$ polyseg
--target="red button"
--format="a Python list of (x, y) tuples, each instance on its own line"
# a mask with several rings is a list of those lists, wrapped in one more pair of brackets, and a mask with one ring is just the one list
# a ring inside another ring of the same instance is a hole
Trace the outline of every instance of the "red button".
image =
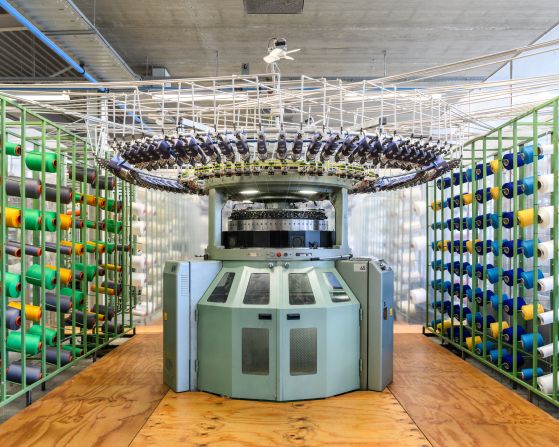
[(282, 255), (282, 253), (278, 251), (277, 253), (276, 251), (276, 257), (281, 257)]

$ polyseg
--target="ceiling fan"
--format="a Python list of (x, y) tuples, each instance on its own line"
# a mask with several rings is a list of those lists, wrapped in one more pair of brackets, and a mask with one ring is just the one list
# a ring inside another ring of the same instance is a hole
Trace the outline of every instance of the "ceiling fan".
[(282, 59), (291, 60), (295, 59), (288, 54), (294, 53), (300, 51), (300, 49), (295, 49), (287, 52), (287, 40), (284, 38), (271, 38), (268, 44), (268, 54), (262, 59), (268, 64), (274, 64)]

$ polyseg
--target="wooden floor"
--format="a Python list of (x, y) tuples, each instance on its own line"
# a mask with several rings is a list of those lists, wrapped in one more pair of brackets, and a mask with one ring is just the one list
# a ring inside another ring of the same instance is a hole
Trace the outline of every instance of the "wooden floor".
[(394, 380), (388, 388), (433, 445), (442, 447), (493, 446), (502, 441), (504, 446), (531, 446), (546, 447), (559, 446), (559, 421), (465, 361), (420, 334), (399, 334), (395, 337)]
[(0, 447), (15, 446), (52, 447), (67, 446), (107, 446), (118, 447), (128, 445), (136, 435), (168, 391), (167, 387), (162, 383), (162, 336), (161, 325), (148, 328), (123, 344), (75, 376), (63, 385), (50, 392), (44, 397), (11, 418), (0, 426)]
[(483, 373), (417, 332), (419, 327), (398, 326), (395, 338), (394, 382), (384, 393), (357, 392), (322, 400), (286, 403), (256, 402), (228, 399), (203, 393), (174, 393), (162, 385), (162, 344), (161, 327), (156, 325), (147, 328), (130, 340), (0, 426), (0, 446), (137, 446), (389, 446), (481, 446), (520, 446), (557, 447), (559, 443), (559, 422)]
[(351, 446), (429, 446), (428, 442), (391, 393), (387, 389), (384, 393), (357, 392), (322, 400), (282, 403), (258, 402), (228, 399), (202, 393), (168, 393), (132, 444), (133, 447), (178, 445), (199, 446)]

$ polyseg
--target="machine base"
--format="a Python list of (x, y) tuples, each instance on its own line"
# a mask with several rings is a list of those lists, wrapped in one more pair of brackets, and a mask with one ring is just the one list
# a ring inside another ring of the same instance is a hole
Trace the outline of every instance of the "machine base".
[[(360, 389), (382, 391), (392, 379), (392, 271), (384, 262), (361, 259), (348, 261), (251, 262), (233, 261), (193, 261), (166, 265), (164, 308), (177, 313), (182, 318), (164, 318), (165, 381), (174, 391), (200, 390), (233, 398), (272, 401), (292, 401), (324, 398)], [(190, 341), (183, 339), (190, 333)]]

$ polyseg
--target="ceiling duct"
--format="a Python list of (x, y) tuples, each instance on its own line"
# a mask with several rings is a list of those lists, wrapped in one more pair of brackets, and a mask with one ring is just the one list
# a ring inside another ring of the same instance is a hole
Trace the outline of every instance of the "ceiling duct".
[(304, 0), (243, 0), (245, 12), (248, 14), (299, 14), (303, 12)]

